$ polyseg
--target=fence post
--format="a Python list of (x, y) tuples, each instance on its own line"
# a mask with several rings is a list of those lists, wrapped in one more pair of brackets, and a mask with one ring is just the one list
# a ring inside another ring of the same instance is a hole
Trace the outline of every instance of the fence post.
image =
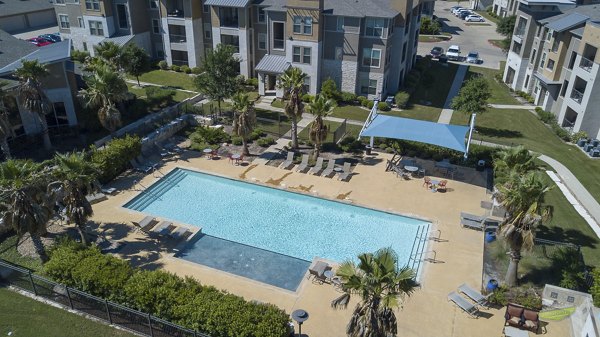
[(147, 315), (148, 321), (150, 332), (150, 336), (152, 337), (154, 336), (153, 333), (151, 318), (151, 315), (148, 313)]
[(36, 289), (35, 284), (33, 280), (31, 271), (28, 271), (28, 275), (30, 280), (31, 285), (35, 295), (37, 296), (38, 294)]
[(70, 287), (65, 286), (65, 287), (67, 294), (67, 295), (71, 309), (74, 309), (73, 303), (70, 295), (69, 288)]
[(109, 322), (111, 324), (113, 323), (112, 320), (109, 308), (108, 302), (109, 301), (105, 299), (105, 306)]

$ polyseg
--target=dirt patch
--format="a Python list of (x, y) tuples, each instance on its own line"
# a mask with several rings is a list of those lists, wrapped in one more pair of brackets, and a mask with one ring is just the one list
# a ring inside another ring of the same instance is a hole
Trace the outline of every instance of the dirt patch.
[(294, 187), (289, 187), (289, 189), (294, 190), (305, 192), (310, 192), (314, 186), (314, 185), (307, 186), (301, 185)]
[(341, 200), (346, 200), (352, 192), (353, 191), (348, 191), (350, 192), (338, 194), (336, 197), (336, 199)]
[(240, 180), (241, 179), (247, 179), (247, 173), (259, 165), (257, 164), (253, 164), (249, 166), (239, 175)]
[(271, 184), (275, 186), (280, 186), (281, 182), (287, 177), (293, 173), (294, 172), (289, 172), (285, 174), (280, 178), (276, 179), (271, 178), (265, 182), (268, 184)]

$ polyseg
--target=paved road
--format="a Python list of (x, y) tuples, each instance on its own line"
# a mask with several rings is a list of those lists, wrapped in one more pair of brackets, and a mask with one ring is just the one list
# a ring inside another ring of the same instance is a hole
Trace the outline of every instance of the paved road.
[[(506, 60), (506, 55), (500, 49), (489, 44), (488, 39), (501, 39), (504, 37), (495, 32), (496, 26), (494, 22), (486, 22), (491, 25), (483, 26), (467, 26), (463, 20), (454, 16), (450, 11), (450, 7), (455, 6), (456, 1), (436, 1), (434, 14), (441, 20), (443, 31), (451, 33), (453, 38), (448, 41), (428, 43), (424, 42), (419, 42), (418, 53), (421, 55), (427, 55), (434, 46), (439, 46), (447, 50), (450, 45), (456, 44), (461, 47), (461, 54), (466, 56), (469, 51), (474, 50), (479, 52), (483, 62), (480, 66), (490, 68), (498, 69), (500, 61)], [(466, 2), (460, 5), (465, 6)]]

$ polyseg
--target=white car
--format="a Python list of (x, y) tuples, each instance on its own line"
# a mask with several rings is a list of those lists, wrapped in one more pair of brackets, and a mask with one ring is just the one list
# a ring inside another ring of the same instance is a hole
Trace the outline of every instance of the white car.
[(461, 9), (460, 9), (454, 12), (454, 15), (458, 17), (461, 13), (467, 11), (471, 11), (468, 9), (463, 8)]
[(461, 59), (460, 52), (460, 47), (457, 45), (452, 45), (447, 49), (446, 56), (449, 60), (458, 61), (462, 60)]
[(466, 8), (458, 6), (457, 7), (452, 9), (451, 12), (452, 14), (456, 15), (457, 12), (461, 10), (463, 10)]
[(465, 61), (468, 63), (479, 64), (481, 60), (479, 58), (479, 53), (476, 51), (470, 51), (467, 56)]
[(485, 20), (484, 18), (478, 15), (470, 15), (465, 18), (466, 23), (467, 22), (484, 22)]

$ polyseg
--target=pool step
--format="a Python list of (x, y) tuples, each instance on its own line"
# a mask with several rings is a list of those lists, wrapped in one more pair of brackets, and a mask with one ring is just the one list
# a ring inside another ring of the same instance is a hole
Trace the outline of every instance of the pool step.
[(141, 192), (137, 198), (132, 202), (126, 205), (127, 208), (139, 211), (143, 211), (146, 207), (156, 200), (163, 194), (171, 188), (176, 185), (180, 182), (186, 177), (186, 173), (182, 170), (177, 169), (164, 177), (147, 189)]

